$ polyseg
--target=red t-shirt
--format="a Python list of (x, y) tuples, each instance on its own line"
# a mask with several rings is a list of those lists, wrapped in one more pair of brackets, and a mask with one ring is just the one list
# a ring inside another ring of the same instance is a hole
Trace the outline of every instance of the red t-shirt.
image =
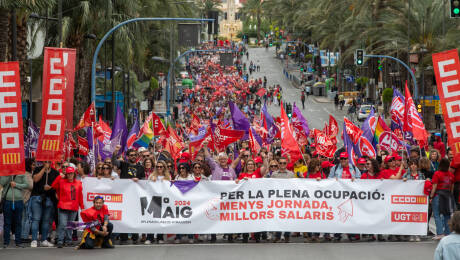
[(361, 179), (381, 179), (380, 173), (377, 173), (372, 176), (373, 175), (371, 175), (367, 172), (366, 172), (361, 175)]
[(455, 182), (460, 182), (460, 164), (451, 164), (451, 167), (455, 169), (455, 173), (454, 174), (455, 178)]
[(385, 169), (380, 172), (380, 175), (385, 179), (390, 179), (391, 176), (396, 176), (398, 173), (399, 169), (392, 169), (388, 168), (390, 169)]
[(351, 175), (349, 167), (345, 167), (344, 169), (343, 167), (342, 178), (343, 179), (351, 179), (352, 177), (352, 175)]
[(84, 210), (82, 187), (82, 183), (78, 180), (73, 179), (73, 182), (69, 182), (67, 179), (63, 179), (60, 175), (54, 181), (51, 186), (55, 189), (58, 197), (58, 203), (57, 207), (60, 209), (67, 210), (78, 211), (79, 207)]
[(442, 190), (449, 190), (453, 184), (454, 182), (454, 175), (450, 172), (448, 172), (436, 171), (433, 176), (432, 182), (433, 184), (437, 184), (437, 189)]
[(314, 179), (319, 178), (324, 179), (326, 178), (325, 174), (320, 171), (319, 171), (315, 173), (312, 173), (308, 174), (308, 172), (305, 172), (304, 174), (304, 178), (309, 178)]
[(240, 174), (238, 178), (240, 180), (242, 180), (244, 178), (252, 179), (253, 178), (262, 178), (260, 171), (261, 171), (260, 168), (258, 168), (252, 173), (240, 173)]

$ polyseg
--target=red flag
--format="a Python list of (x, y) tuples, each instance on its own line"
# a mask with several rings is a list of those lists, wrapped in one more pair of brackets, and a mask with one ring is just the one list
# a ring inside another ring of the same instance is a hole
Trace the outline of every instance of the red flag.
[(281, 103), (281, 128), (280, 126), (281, 132), (281, 139), (282, 153), (285, 157), (288, 153), (289, 154), (291, 159), (291, 162), (294, 162), (302, 158), (302, 154), (298, 145), (296, 141), (293, 136), (292, 132), (289, 126), (289, 120), (283, 106), (282, 101)]
[(0, 63), (0, 116), (1, 120), (0, 127), (0, 176), (24, 174), (25, 170), (24, 159), (25, 161), (24, 140), (22, 114), (20, 83), (19, 64), (18, 62), (7, 62), (5, 63)]
[(196, 156), (201, 149), (203, 148), (203, 144), (205, 141), (208, 142), (208, 146), (212, 148), (214, 145), (212, 141), (212, 134), (210, 129), (208, 126), (207, 132), (204, 138), (199, 140), (194, 141), (189, 143), (189, 150), (192, 157), (192, 160), (195, 160)]
[(192, 134), (197, 135), (200, 127), (201, 127), (200, 120), (196, 115), (192, 113), (192, 118), (190, 126), (191, 133), (194, 133)]
[(152, 120), (152, 129), (155, 136), (161, 135), (165, 135), (166, 133), (165, 127), (164, 126), (160, 118), (156, 113), (152, 112), (146, 121), (148, 121)]
[(262, 88), (258, 90), (256, 94), (257, 95), (260, 97), (264, 96), (266, 92), (266, 89), (264, 88)]
[[(75, 128), (74, 127), (74, 131), (76, 131), (85, 127), (89, 127), (93, 125), (96, 121), (95, 115), (96, 117), (94, 101), (87, 109), (85, 112), (82, 116), (79, 122)], [(97, 132), (98, 131), (95, 131), (95, 135)]]
[(178, 157), (180, 153), (185, 146), (182, 141), (179, 137), (174, 130), (174, 129), (169, 126), (168, 127), (166, 132), (165, 147), (164, 145), (165, 150), (169, 152), (174, 160)]
[(259, 152), (261, 148), (260, 144), (258, 142), (254, 137), (253, 133), (251, 132), (253, 131), (252, 128), (251, 128), (249, 132), (249, 146), (253, 155), (257, 155)]
[(458, 127), (460, 124), (460, 120), (459, 107), (458, 103), (460, 91), (460, 66), (459, 57), (457, 49), (454, 49), (439, 53), (432, 54), (433, 68), (435, 72), (437, 87), (440, 99), (440, 103), (442, 107), (442, 111), (448, 138), (448, 145), (452, 150), (454, 154), (453, 164), (457, 164), (460, 163), (460, 133)]
[(328, 132), (330, 133), (328, 133), (330, 137), (334, 136), (334, 137), (338, 135), (339, 129), (338, 124), (334, 117), (331, 115), (330, 115), (329, 119), (329, 123)]
[(86, 139), (82, 137), (78, 136), (78, 152), (80, 155), (87, 156), (89, 151), (89, 145), (87, 139)]
[(316, 129), (314, 129), (315, 141), (316, 146), (316, 150), (319, 154), (328, 158), (332, 158), (333, 157), (336, 150), (336, 146), (330, 139), (328, 135), (323, 132)]
[(64, 151), (65, 158), (66, 160), (73, 157), (74, 154), (73, 149), (77, 148), (77, 144), (73, 138), (71, 133), (69, 132), (67, 132), (65, 140)]
[(356, 144), (359, 140), (359, 139), (363, 132), (359, 127), (355, 125), (350, 121), (346, 118), (344, 118), (344, 120), (346, 127), (346, 131), (353, 143)]
[(420, 116), (417, 111), (417, 109), (411, 95), (407, 85), (407, 81), (406, 80), (405, 93), (405, 105), (404, 124), (403, 131), (412, 131), (414, 139), (418, 140), (423, 147), (423, 143), (427, 143), (426, 142), (428, 135), (421, 117)]
[(69, 102), (73, 104), (73, 97), (67, 91), (69, 84), (73, 84), (75, 73), (75, 65), (76, 53), (75, 49), (49, 48), (45, 48), (43, 74), (42, 118), (38, 143), (36, 161), (60, 161), (62, 157), (64, 143), (65, 129), (71, 127), (66, 125), (67, 121), (67, 113), (73, 112), (68, 110)]
[(105, 143), (109, 141), (112, 133), (112, 131), (109, 125), (103, 121), (101, 116), (100, 115), (99, 120), (95, 125), (94, 130), (95, 128), (95, 136), (98, 136), (98, 140), (105, 144)]
[(213, 136), (213, 140), (216, 148), (219, 151), (225, 150), (226, 147), (231, 144), (239, 140), (244, 136), (245, 132), (244, 130), (235, 130), (223, 128), (219, 127), (221, 126), (216, 126), (214, 130)]

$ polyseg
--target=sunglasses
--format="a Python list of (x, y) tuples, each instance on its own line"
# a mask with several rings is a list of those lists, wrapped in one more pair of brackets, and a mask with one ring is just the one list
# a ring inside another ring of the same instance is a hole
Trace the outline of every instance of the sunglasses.
[(340, 160), (347, 160), (349, 158), (340, 158)]
[(278, 167), (278, 165), (271, 165), (268, 167), (273, 168)]
[(169, 165), (166, 167), (171, 168), (173, 167), (173, 165)]
[(279, 162), (280, 165), (286, 165), (288, 163), (286, 162)]
[(163, 166), (156, 166), (157, 169), (164, 168)]
[(366, 163), (366, 165), (371, 166), (373, 164), (369, 163)]
[(101, 166), (99, 167), (96, 168), (98, 169), (102, 169), (104, 167)]
[(185, 167), (179, 167), (179, 170), (185, 169)]
[(104, 170), (108, 170), (106, 169), (110, 170), (110, 167), (103, 167)]
[(136, 156), (136, 154), (130, 154), (127, 156), (132, 157)]

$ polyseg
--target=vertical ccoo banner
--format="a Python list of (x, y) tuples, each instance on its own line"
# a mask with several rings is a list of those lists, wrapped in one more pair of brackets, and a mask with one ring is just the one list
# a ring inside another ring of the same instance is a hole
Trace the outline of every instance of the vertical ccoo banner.
[(64, 141), (65, 129), (72, 129), (72, 125), (68, 125), (68, 116), (72, 117), (73, 111), (73, 86), (75, 74), (75, 61), (76, 53), (75, 49), (51, 48), (45, 48), (43, 74), (42, 118), (36, 158), (37, 161), (57, 161), (62, 159)]
[(5, 63), (0, 63), (0, 147), (0, 176), (24, 174), (25, 170), (25, 158), (23, 128), (20, 85), (19, 62), (7, 62)]

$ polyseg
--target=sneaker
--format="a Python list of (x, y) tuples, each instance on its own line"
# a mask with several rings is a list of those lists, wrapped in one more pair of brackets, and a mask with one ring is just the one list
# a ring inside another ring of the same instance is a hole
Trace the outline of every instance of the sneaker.
[(45, 240), (41, 242), (41, 247), (54, 247), (54, 245), (50, 242), (46, 240)]
[(415, 242), (415, 240), (414, 236), (410, 236), (409, 242), (410, 241), (411, 242)]
[(9, 248), (8, 247), (8, 245), (7, 244), (3, 244), (3, 249)]
[(33, 240), (30, 245), (32, 249), (33, 248), (36, 248), (38, 244), (37, 241), (38, 240)]
[(189, 239), (189, 244), (193, 244), (194, 243), (194, 239)]
[(165, 243), (164, 240), (158, 240), (159, 245), (160, 244), (164, 244)]
[(146, 245), (150, 245), (151, 243), (151, 241), (149, 240), (145, 240), (144, 244)]
[(420, 236), (416, 236), (415, 239), (416, 242), (420, 242), (421, 240)]
[(63, 248), (63, 244), (62, 243), (58, 243), (57, 246), (57, 248)]
[(443, 237), (443, 235), (437, 235), (431, 239), (435, 240), (441, 240)]

